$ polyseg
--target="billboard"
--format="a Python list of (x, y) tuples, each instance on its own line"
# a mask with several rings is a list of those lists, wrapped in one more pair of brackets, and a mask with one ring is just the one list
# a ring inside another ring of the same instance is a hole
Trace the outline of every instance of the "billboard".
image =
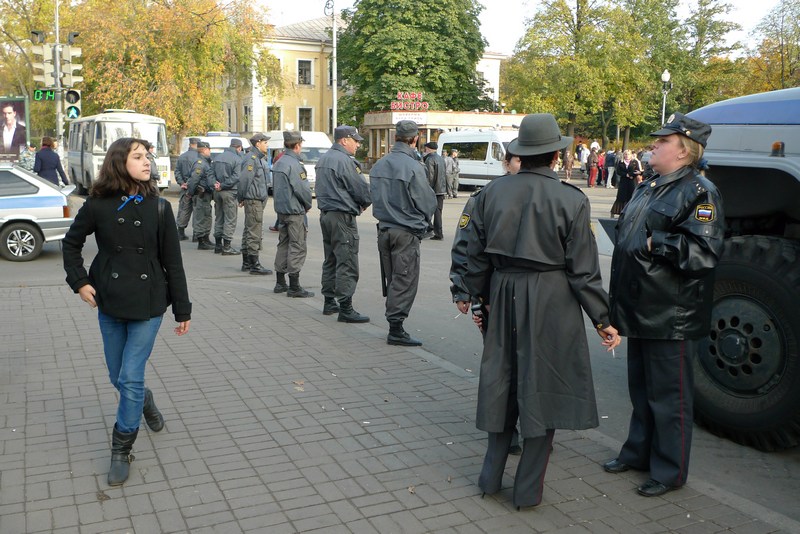
[(2, 137), (0, 140), (0, 161), (18, 161), (21, 150), (24, 150), (29, 141), (29, 134), (27, 129), (28, 109), (28, 102), (27, 97), (0, 97), (0, 118)]

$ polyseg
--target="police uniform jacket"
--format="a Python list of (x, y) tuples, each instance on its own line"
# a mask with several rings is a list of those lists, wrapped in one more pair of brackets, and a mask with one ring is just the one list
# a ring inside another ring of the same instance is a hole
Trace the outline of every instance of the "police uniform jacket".
[(582, 308), (597, 327), (609, 326), (608, 299), (602, 287), (597, 247), (590, 226), (590, 202), (579, 189), (559, 181), (555, 172), (546, 167), (494, 179), (474, 198), (470, 211), (462, 214), (452, 255), (451, 278), (454, 297), (462, 301), (465, 294), (490, 304), (480, 375), (476, 423), (479, 429), (502, 433), (509, 408), (512, 378), (516, 377), (516, 401), (520, 408), (520, 433), (523, 438), (541, 437), (551, 428), (583, 429), (597, 426), (598, 420)]
[[(623, 336), (652, 339), (692, 340), (703, 337), (709, 333), (713, 290), (713, 272), (723, 250), (724, 218), (719, 192), (711, 182), (688, 166), (665, 176), (656, 175), (638, 186), (617, 223), (616, 240), (612, 261), (610, 301), (612, 323)], [(647, 237), (652, 237), (652, 250), (647, 250)]]
[(273, 192), (276, 214), (303, 214), (312, 207), (312, 196), (305, 168), (298, 155), (291, 150), (287, 150), (277, 163), (273, 164)]
[(416, 158), (416, 151), (406, 143), (397, 142), (388, 154), (375, 163), (370, 172), (370, 189), (373, 201), (373, 215), (379, 220), (379, 229), (392, 228), (399, 228), (421, 237), (429, 230), (431, 218), (437, 207), (436, 196), (428, 183), (425, 168)]
[(211, 160), (198, 154), (198, 157), (192, 165), (188, 180), (187, 193), (190, 195), (198, 195), (207, 192), (213, 192), (216, 179), (211, 165)]
[(220, 190), (236, 191), (238, 185), (240, 168), (242, 158), (235, 148), (231, 147), (226, 147), (222, 153), (215, 156), (212, 165), (216, 181), (220, 183)]
[[(158, 197), (146, 197), (138, 203), (130, 201), (118, 210), (128, 197), (121, 191), (118, 195), (104, 198), (89, 197), (81, 208), (62, 242), (64, 265), (67, 283), (76, 292), (86, 284), (91, 284), (96, 290), (95, 298), (100, 310), (107, 315), (124, 320), (147, 320), (164, 314), (170, 303), (177, 322), (191, 319), (191, 309), (173, 212), (169, 203), (164, 201), (163, 228), (159, 231)], [(82, 250), (87, 237), (94, 232), (98, 251), (87, 274), (82, 255)]]
[(191, 172), (191, 168), (195, 161), (199, 158), (199, 154), (196, 149), (190, 148), (178, 157), (175, 168), (175, 179), (177, 184), (180, 185), (187, 182)]
[(315, 189), (319, 211), (337, 211), (351, 214), (357, 216), (372, 203), (369, 186), (363, 176), (361, 169), (358, 164), (340, 144), (334, 143), (331, 149), (321, 156), (315, 167), (316, 173)]
[(439, 154), (432, 152), (427, 154), (423, 157), (429, 182), (430, 185), (436, 195), (445, 195), (447, 190), (446, 179), (446, 165), (444, 159)]
[(239, 202), (246, 200), (258, 200), (262, 202), (266, 201), (268, 196), (269, 172), (265, 162), (263, 160), (264, 154), (254, 146), (253, 146), (241, 162), (237, 192), (237, 197)]

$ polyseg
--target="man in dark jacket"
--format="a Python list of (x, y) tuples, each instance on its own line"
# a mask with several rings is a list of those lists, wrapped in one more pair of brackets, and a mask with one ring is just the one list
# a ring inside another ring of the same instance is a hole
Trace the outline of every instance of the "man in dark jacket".
[(188, 179), (191, 174), (191, 168), (199, 156), (197, 149), (197, 145), (200, 140), (194, 136), (189, 139), (189, 149), (178, 157), (175, 168), (174, 173), (176, 184), (180, 187), (180, 191), (178, 212), (176, 216), (176, 222), (180, 240), (184, 240), (188, 239), (185, 233), (185, 229), (188, 225), (193, 211), (193, 203), (190, 196), (187, 195)]
[(378, 247), (381, 261), (382, 281), (386, 298), (386, 318), (390, 326), (387, 343), (392, 345), (419, 346), (422, 342), (413, 338), (404, 330), (403, 325), (414, 302), (419, 282), (420, 240), (430, 229), (430, 221), (436, 209), (437, 201), (426, 175), (425, 169), (417, 159), (415, 147), (419, 137), (417, 123), (403, 119), (396, 124), (396, 141), (390, 152), (375, 164), (370, 173), (370, 189), (373, 201), (373, 214), (378, 220)]
[(264, 158), (270, 137), (262, 133), (257, 133), (250, 140), (251, 148), (241, 163), (237, 193), (239, 204), (244, 207), (245, 220), (242, 238), (242, 250), (243, 260), (242, 271), (249, 271), (251, 275), (265, 275), (272, 274), (272, 270), (261, 266), (259, 259), (259, 253), (261, 249), (263, 230), (263, 214), (268, 198), (269, 170)]
[(20, 154), (20, 148), (27, 145), (27, 137), (26, 128), (17, 121), (17, 112), (14, 106), (11, 102), (4, 102), (0, 104), (0, 113), (2, 113), (3, 125), (0, 131), (2, 134), (0, 146), (0, 153), (14, 154), (15, 156)]
[(241, 161), (242, 142), (237, 137), (230, 141), (230, 146), (214, 158), (212, 165), (216, 181), (214, 194), (215, 214), (214, 230), (215, 244), (215, 252), (224, 255), (238, 255), (240, 251), (232, 247), (232, 240), (237, 225), (238, 209), (237, 191)]
[(444, 159), (437, 153), (438, 145), (436, 142), (429, 142), (424, 145), (424, 154), (423, 158), (429, 183), (436, 196), (437, 205), (433, 220), (433, 233), (432, 240), (443, 240), (442, 214), (444, 197), (447, 191), (446, 174), (446, 167)]
[(212, 224), (212, 211), (211, 202), (213, 198), (213, 194), (215, 179), (211, 165), (210, 144), (206, 142), (198, 142), (198, 157), (192, 165), (187, 185), (187, 194), (191, 197), (193, 204), (193, 240), (198, 241), (198, 250), (214, 250), (209, 238)]

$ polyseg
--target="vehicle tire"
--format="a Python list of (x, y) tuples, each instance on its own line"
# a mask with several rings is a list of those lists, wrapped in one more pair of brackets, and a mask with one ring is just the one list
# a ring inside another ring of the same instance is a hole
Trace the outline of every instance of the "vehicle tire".
[(0, 232), (0, 256), (10, 261), (19, 262), (30, 261), (38, 257), (41, 253), (44, 241), (42, 234), (37, 227), (29, 223), (19, 222), (7, 224)]
[(695, 416), (697, 421), (716, 434), (763, 451), (783, 450), (800, 444), (800, 317), (798, 306), (800, 299), (800, 243), (776, 237), (748, 236), (729, 239), (716, 272), (711, 331), (709, 337), (701, 341), (695, 363)]

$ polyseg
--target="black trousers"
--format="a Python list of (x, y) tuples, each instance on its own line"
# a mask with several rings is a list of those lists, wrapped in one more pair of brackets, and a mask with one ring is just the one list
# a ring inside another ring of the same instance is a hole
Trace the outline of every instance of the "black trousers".
[(633, 408), (628, 437), (622, 448), (618, 457), (620, 461), (637, 469), (649, 471), (651, 478), (668, 486), (677, 487), (684, 485), (687, 479), (693, 426), (693, 377), (692, 362), (696, 349), (696, 342), (685, 340), (659, 340), (628, 338), (628, 381), (629, 393)]
[(443, 237), (443, 225), (442, 218), (444, 195), (436, 195), (437, 202), (437, 206), (433, 218), (433, 231), (435, 237)]

